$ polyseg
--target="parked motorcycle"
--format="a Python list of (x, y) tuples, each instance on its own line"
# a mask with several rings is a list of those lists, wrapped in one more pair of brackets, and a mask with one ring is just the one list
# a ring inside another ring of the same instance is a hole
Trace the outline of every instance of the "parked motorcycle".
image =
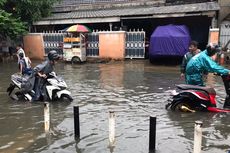
[[(173, 98), (168, 100), (171, 101), (166, 105), (166, 109), (170, 108), (170, 109), (174, 111), (193, 112), (199, 111), (214, 112), (230, 112), (230, 110), (217, 108), (216, 103), (216, 93), (213, 87), (203, 87), (194, 85), (180, 84), (178, 85), (177, 86), (178, 92), (177, 92), (171, 97)], [(229, 75), (227, 76), (221, 76), (224, 83), (226, 93), (225, 104), (224, 102), (224, 107), (229, 107), (230, 109), (230, 77)]]
[[(29, 76), (25, 75), (23, 76), (19, 74), (16, 73), (11, 76), (11, 79), (12, 83), (10, 83), (10, 85), (7, 90), (9, 96), (16, 100), (21, 100), (32, 101), (32, 97), (36, 96), (35, 95), (35, 93), (33, 89), (35, 80), (35, 78), (33, 75)], [(61, 77), (57, 76), (55, 72), (50, 72), (46, 79), (45, 88), (46, 91), (44, 91), (47, 95), (48, 101), (62, 100), (66, 100), (70, 102), (73, 100), (70, 91), (67, 90), (67, 85), (63, 79)], [(13, 92), (15, 88), (19, 90), (14, 92)]]

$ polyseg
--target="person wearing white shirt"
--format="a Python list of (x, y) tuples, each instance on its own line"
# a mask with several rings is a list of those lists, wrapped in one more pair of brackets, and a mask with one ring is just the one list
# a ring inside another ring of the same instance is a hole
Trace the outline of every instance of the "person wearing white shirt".
[(16, 47), (17, 51), (18, 62), (19, 64), (20, 59), (19, 54), (22, 53), (23, 53), (24, 56), (22, 57), (25, 57), (25, 53), (24, 50), (23, 50), (21, 45), (20, 44)]
[(32, 69), (30, 63), (31, 65), (31, 62), (29, 58), (28, 57), (24, 57), (24, 54), (22, 52), (20, 53), (19, 54), (20, 59), (19, 64), (19, 70), (20, 74), (25, 75), (30, 75), (32, 73)]

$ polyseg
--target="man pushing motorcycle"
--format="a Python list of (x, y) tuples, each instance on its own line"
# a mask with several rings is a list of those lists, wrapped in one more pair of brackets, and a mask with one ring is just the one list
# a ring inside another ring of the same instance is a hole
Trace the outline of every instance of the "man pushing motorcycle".
[(203, 79), (203, 74), (207, 72), (216, 73), (220, 74), (221, 75), (228, 75), (230, 74), (230, 70), (227, 69), (221, 66), (214, 61), (214, 58), (215, 60), (217, 54), (220, 50), (218, 45), (210, 43), (205, 50), (198, 54), (193, 57), (192, 58), (188, 63), (186, 69), (186, 79), (187, 77), (186, 83), (189, 84), (194, 85), (205, 86)]
[(34, 69), (34, 73), (36, 78), (35, 81), (34, 86), (35, 96), (33, 97), (33, 101), (34, 101), (40, 100), (41, 95), (42, 96), (44, 101), (45, 99), (46, 101), (47, 97), (46, 93), (44, 87), (44, 86), (46, 82), (47, 75), (53, 71), (55, 63), (59, 60), (59, 56), (55, 50), (53, 50), (48, 53), (48, 59), (44, 62), (41, 64), (37, 65)]
[(217, 107), (216, 94), (214, 88), (210, 87), (202, 87), (205, 86), (203, 80), (203, 76), (204, 72), (209, 72), (216, 73), (222, 76), (223, 83), (225, 88), (226, 94), (225, 102), (223, 108), (230, 108), (230, 74), (230, 70), (227, 69), (219, 65), (214, 61), (216, 54), (219, 50), (219, 46), (214, 44), (209, 44), (205, 50), (191, 58), (187, 65), (186, 70), (186, 82), (190, 85), (181, 84), (177, 85), (178, 92), (175, 92), (169, 102), (166, 106), (166, 108), (171, 108), (171, 110), (177, 110), (189, 112), (203, 111), (214, 112), (230, 112), (230, 109), (222, 109)]
[[(220, 50), (218, 45), (211, 43), (210, 43), (204, 51), (194, 56), (188, 63), (186, 68), (186, 72), (187, 84), (202, 86), (205, 86), (203, 79), (203, 75), (201, 75), (205, 72), (217, 73), (218, 75), (222, 75), (222, 79), (225, 76), (229, 76), (230, 74), (230, 70), (223, 67), (218, 64), (214, 61), (217, 55), (217, 54)], [(224, 83), (227, 88), (225, 87), (226, 88), (227, 96), (225, 100), (224, 107), (229, 107), (230, 109), (230, 103), (229, 90), (228, 85)]]

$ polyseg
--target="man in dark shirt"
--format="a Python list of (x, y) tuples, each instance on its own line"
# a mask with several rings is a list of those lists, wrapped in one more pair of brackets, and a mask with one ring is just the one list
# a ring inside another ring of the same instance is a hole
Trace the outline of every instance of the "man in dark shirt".
[(55, 63), (56, 63), (59, 58), (59, 56), (55, 50), (53, 50), (48, 53), (48, 58), (44, 63), (37, 65), (34, 69), (35, 75), (36, 77), (34, 89), (35, 91), (35, 96), (33, 98), (34, 101), (39, 100), (40, 100), (40, 97), (43, 96), (43, 100), (46, 100), (47, 96), (46, 97), (45, 89), (44, 89), (47, 76), (47, 75), (53, 71)]
[[(191, 41), (190, 45), (189, 46), (189, 52), (188, 52), (184, 55), (183, 60), (181, 66), (181, 78), (182, 78), (184, 77), (186, 72), (185, 72), (187, 64), (192, 57), (197, 54), (200, 53), (200, 49), (198, 49), (198, 42), (194, 41)], [(186, 81), (186, 78), (185, 79)]]

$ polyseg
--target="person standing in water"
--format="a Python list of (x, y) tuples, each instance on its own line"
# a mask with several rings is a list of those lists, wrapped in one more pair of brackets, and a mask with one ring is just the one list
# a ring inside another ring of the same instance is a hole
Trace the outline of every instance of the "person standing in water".
[(186, 68), (187, 64), (192, 57), (197, 54), (200, 53), (200, 49), (198, 49), (198, 42), (194, 41), (191, 41), (189, 47), (189, 52), (186, 53), (183, 58), (181, 66), (181, 78), (184, 78), (185, 76), (185, 82), (186, 80), (185, 74), (186, 72)]

